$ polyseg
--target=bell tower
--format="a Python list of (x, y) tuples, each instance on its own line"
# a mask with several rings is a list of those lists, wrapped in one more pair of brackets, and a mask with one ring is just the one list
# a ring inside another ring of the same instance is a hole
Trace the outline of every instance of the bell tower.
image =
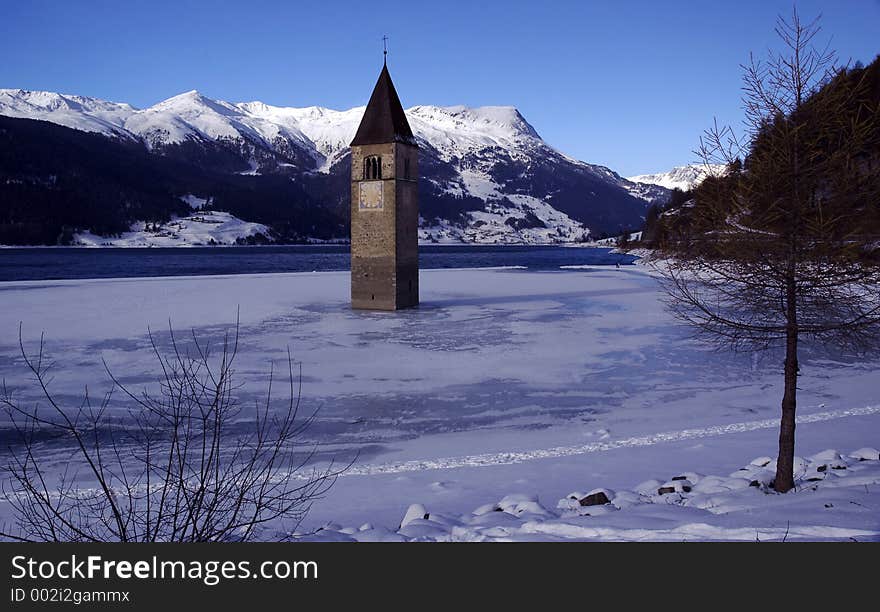
[(351, 302), (354, 309), (394, 310), (417, 306), (419, 301), (418, 238), (418, 148), (386, 65), (381, 71), (351, 146)]

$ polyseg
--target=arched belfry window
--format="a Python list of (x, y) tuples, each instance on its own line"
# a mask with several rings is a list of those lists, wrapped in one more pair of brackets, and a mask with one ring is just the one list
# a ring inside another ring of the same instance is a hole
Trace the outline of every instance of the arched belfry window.
[(364, 180), (378, 180), (382, 178), (382, 169), (380, 156), (369, 156), (364, 159), (364, 165), (363, 176)]

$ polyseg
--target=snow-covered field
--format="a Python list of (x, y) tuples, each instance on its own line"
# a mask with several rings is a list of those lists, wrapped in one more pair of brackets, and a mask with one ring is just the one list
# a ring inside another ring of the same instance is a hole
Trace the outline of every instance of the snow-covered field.
[[(769, 460), (775, 453), (781, 385), (781, 357), (774, 353), (735, 355), (708, 351), (664, 312), (656, 280), (641, 267), (536, 271), (504, 269), (422, 271), (422, 308), (394, 313), (356, 312), (348, 307), (348, 273), (322, 273), (0, 283), (0, 375), (22, 398), (34, 395), (16, 352), (19, 321), (30, 350), (44, 331), (50, 356), (58, 363), (51, 388), (71, 406), (87, 382), (94, 397), (107, 387), (101, 359), (128, 385), (151, 384), (157, 368), (149, 354), (145, 330), (192, 329), (202, 338), (218, 340), (240, 311), (242, 339), (236, 369), (245, 399), (261, 394), (271, 361), (282, 362), (288, 346), (303, 366), (303, 405), (321, 410), (308, 435), (319, 447), (320, 461), (359, 454), (357, 462), (314, 507), (302, 529), (318, 539), (491, 539), (734, 540), (805, 539), (880, 540), (880, 464), (873, 449), (880, 446), (880, 358), (805, 350), (801, 365), (797, 454), (802, 458), (798, 490), (783, 496), (767, 491)], [(588, 506), (579, 502), (601, 489), (610, 503)]]
[(135, 223), (129, 232), (124, 233), (117, 237), (106, 237), (87, 232), (81, 232), (74, 235), (73, 244), (77, 246), (96, 247), (165, 247), (221, 245), (235, 245), (254, 235), (261, 234), (267, 237), (271, 236), (271, 230), (265, 225), (241, 220), (229, 213), (221, 211), (202, 211), (186, 217), (177, 217), (164, 224), (147, 224), (143, 222)]

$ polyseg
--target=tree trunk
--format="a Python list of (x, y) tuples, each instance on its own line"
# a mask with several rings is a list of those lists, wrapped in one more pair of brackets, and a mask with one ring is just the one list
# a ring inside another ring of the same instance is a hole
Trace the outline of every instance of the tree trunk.
[(782, 413), (779, 438), (779, 449), (774, 487), (777, 492), (785, 493), (794, 487), (793, 463), (794, 457), (796, 402), (798, 367), (797, 351), (798, 347), (798, 328), (796, 303), (797, 297), (795, 277), (793, 273), (786, 280), (786, 354), (784, 370), (784, 393), (782, 401)]

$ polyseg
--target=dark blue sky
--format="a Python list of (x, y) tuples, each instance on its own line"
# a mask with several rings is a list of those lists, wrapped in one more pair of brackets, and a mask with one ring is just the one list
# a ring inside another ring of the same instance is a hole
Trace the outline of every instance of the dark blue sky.
[[(548, 142), (573, 157), (608, 166), (624, 175), (662, 170), (692, 161), (700, 133), (713, 121), (740, 123), (740, 63), (776, 44), (772, 28), (777, 13), (791, 13), (792, 1), (680, 2), (673, 1), (489, 2), (276, 1), (199, 2), (186, 0), (25, 2), (0, 1), (0, 87), (53, 90), (129, 102), (140, 108), (186, 90), (198, 89), (208, 96), (233, 101), (261, 100), (276, 105), (345, 108), (365, 104), (381, 66), (381, 35), (389, 34), (389, 65), (405, 107), (417, 104), (515, 105)], [(880, 52), (880, 0), (798, 0), (797, 6), (804, 18), (823, 14), (823, 42), (829, 38), (842, 59), (869, 61)]]

